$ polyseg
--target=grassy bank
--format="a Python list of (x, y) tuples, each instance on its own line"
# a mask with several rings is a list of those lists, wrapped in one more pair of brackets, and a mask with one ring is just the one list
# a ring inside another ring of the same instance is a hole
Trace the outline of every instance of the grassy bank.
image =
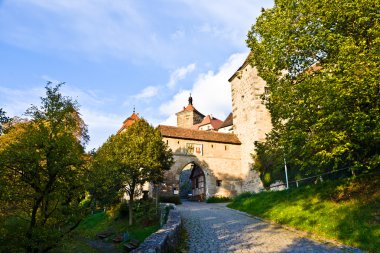
[[(111, 211), (106, 212), (101, 212), (90, 215), (85, 219), (81, 223), (68, 239), (63, 242), (61, 246), (52, 252), (63, 253), (73, 252), (94, 253), (99, 251), (88, 245), (85, 241), (90, 240), (101, 241), (110, 246), (114, 244), (113, 248), (118, 251), (122, 252), (123, 243), (117, 244), (112, 243), (112, 239), (128, 231), (130, 238), (135, 239), (141, 242), (150, 235), (159, 229), (159, 222), (157, 221), (148, 225), (147, 224), (143, 225), (139, 223), (130, 227), (128, 224), (128, 217), (120, 218), (119, 215), (115, 214)], [(97, 238), (97, 234), (105, 231), (113, 233), (110, 236), (102, 240)]]
[(333, 182), (325, 182), (321, 184), (292, 189), (286, 191), (276, 192), (265, 192), (258, 194), (243, 194), (237, 197), (227, 206), (264, 218), (269, 219), (281, 224), (285, 224), (298, 229), (313, 233), (328, 239), (334, 239), (344, 244), (354, 246), (372, 252), (380, 252), (380, 177), (378, 173), (377, 175), (364, 175), (355, 179), (346, 179)]

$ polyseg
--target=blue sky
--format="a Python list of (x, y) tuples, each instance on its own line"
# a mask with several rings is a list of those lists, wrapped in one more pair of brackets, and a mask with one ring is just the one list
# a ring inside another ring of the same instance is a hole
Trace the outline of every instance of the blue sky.
[(273, 6), (273, 0), (224, 0), (212, 1), (176, 0), (0, 0), (0, 108), (4, 108), (9, 116), (21, 116), (31, 104), (39, 104), (39, 97), (44, 96), (44, 87), (47, 81), (67, 83), (62, 89), (63, 93), (76, 99), (80, 105), (80, 111), (88, 126), (91, 139), (87, 149), (96, 148), (120, 127), (124, 119), (132, 113), (134, 104), (138, 113), (152, 124), (175, 124), (175, 113), (185, 106), (190, 92), (192, 93), (195, 107), (204, 114), (212, 114), (223, 121), (231, 110), (231, 97), (228, 79), (243, 62), (248, 53), (245, 41), (247, 32), (260, 13), (262, 7), (269, 8)]

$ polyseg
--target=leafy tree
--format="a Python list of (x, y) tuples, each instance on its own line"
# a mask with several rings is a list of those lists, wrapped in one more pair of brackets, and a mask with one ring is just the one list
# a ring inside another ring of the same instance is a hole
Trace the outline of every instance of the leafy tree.
[(277, 140), (267, 143), (268, 149), (281, 148), (294, 169), (304, 176), (350, 166), (355, 169), (380, 169), (380, 70), (379, 66), (380, 34), (380, 24), (379, 17), (380, 1), (364, 0), (360, 1), (354, 0), (341, 1), (337, 0), (276, 0), (274, 8), (263, 10), (261, 15), (248, 33), (247, 43), (252, 51), (250, 61), (258, 70), (261, 77), (266, 80), (271, 94), (267, 100), (267, 104), (272, 116), (273, 130), (268, 139)]
[(162, 141), (162, 137), (158, 129), (155, 129), (142, 119), (135, 122), (124, 131), (116, 135), (112, 135), (99, 149), (96, 153), (93, 164), (95, 176), (102, 181), (103, 184), (95, 183), (95, 185), (103, 185), (100, 191), (95, 188), (93, 190), (98, 198), (105, 199), (101, 197), (101, 192), (107, 196), (111, 195), (118, 196), (125, 193), (129, 196), (129, 224), (132, 225), (133, 221), (133, 205), (135, 196), (139, 194), (139, 190), (145, 182), (159, 182), (163, 180), (164, 171), (169, 169), (173, 162), (172, 153), (166, 144)]
[(41, 98), (43, 104), (39, 107), (33, 106), (25, 113), (31, 117), (30, 121), (16, 124), (9, 129), (6, 134), (0, 136), (0, 167), (1, 171), (0, 182), (0, 221), (2, 229), (0, 236), (0, 251), (20, 251), (20, 247), (24, 248), (26, 252), (46, 252), (58, 244), (61, 239), (78, 225), (85, 212), (85, 208), (82, 204), (85, 194), (85, 189), (88, 158), (85, 154), (83, 145), (88, 139), (86, 126), (80, 117), (77, 104), (69, 98), (63, 96), (58, 92), (61, 85), (53, 86), (49, 82), (46, 88), (46, 97)]
[(6, 116), (6, 112), (1, 108), (0, 109), (0, 135), (2, 134), (4, 129), (3, 124), (5, 124), (9, 122), (10, 120), (10, 118)]

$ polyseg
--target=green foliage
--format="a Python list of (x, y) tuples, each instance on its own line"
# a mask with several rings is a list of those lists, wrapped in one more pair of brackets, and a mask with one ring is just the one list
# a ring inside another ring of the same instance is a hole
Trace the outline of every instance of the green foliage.
[(283, 153), (288, 161), (290, 170), (295, 170), (293, 177), (299, 175), (304, 176), (346, 167), (363, 170), (380, 169), (380, 89), (379, 84), (380, 76), (379, 59), (380, 42), (379, 1), (365, 0), (361, 1), (315, 0), (276, 0), (274, 8), (265, 10), (248, 33), (247, 45), (252, 49), (250, 60), (269, 87), (270, 95), (266, 97), (266, 104), (272, 115), (273, 130), (268, 137), (268, 143), (258, 148), (256, 158), (262, 162), (255, 168), (263, 174), (269, 173), (264, 183), (268, 184), (283, 177), (277, 178)]
[(140, 194), (141, 187), (146, 182), (162, 182), (164, 171), (169, 169), (173, 162), (172, 152), (163, 141), (159, 130), (152, 127), (145, 120), (141, 119), (136, 121), (124, 131), (116, 135), (111, 136), (97, 151), (94, 157), (93, 167), (93, 173), (91, 177), (92, 186), (90, 192), (97, 200), (104, 204), (109, 204), (109, 199), (113, 202), (119, 198), (122, 194), (127, 193), (130, 199), (129, 212), (129, 220), (130, 226), (133, 222), (133, 201), (135, 196)]
[(336, 181), (325, 182), (321, 184), (313, 185), (300, 188), (296, 188), (285, 191), (269, 192), (264, 192), (257, 194), (245, 193), (236, 197), (228, 206), (261, 217), (268, 219), (319, 235), (325, 238), (335, 239), (344, 244), (354, 246), (372, 252), (379, 252), (380, 246), (380, 224), (379, 219), (380, 197), (380, 191), (378, 186), (380, 182), (380, 175), (364, 175), (353, 180), (347, 179)]
[(134, 203), (134, 205), (133, 210), (135, 214), (135, 218), (138, 224), (142, 224), (144, 226), (152, 225), (153, 224), (159, 219), (158, 214), (155, 203), (152, 199), (144, 200), (140, 200)]
[[(69, 239), (62, 242), (53, 252), (99, 252), (98, 248), (96, 249), (83, 242), (92, 241), (98, 241), (96, 234), (107, 232), (106, 231), (111, 233), (111, 235), (102, 241), (104, 248), (103, 250), (110, 249), (114, 244), (112, 240), (116, 237), (122, 235), (127, 231), (131, 239), (135, 239), (141, 242), (150, 235), (159, 229), (158, 219), (151, 224), (145, 225), (142, 223), (137, 223), (133, 226), (129, 226), (127, 220), (119, 215), (116, 209), (105, 212), (102, 212), (91, 214), (85, 217)], [(123, 252), (122, 243), (118, 247), (119, 252)]]
[[(83, 145), (88, 139), (86, 127), (79, 115), (76, 103), (69, 98), (62, 96), (59, 92), (60, 84), (52, 88), (49, 82), (46, 88), (46, 97), (42, 98), (42, 103), (41, 107), (32, 106), (27, 112), (32, 120), (15, 124), (7, 130), (6, 134), (0, 136), (0, 192), (0, 223), (5, 224), (1, 231), (0, 241), (1, 251), (11, 251), (16, 244), (28, 252), (39, 252), (46, 251), (56, 246), (59, 241), (79, 224), (82, 217), (86, 214), (87, 208), (81, 204), (85, 196), (88, 158), (85, 154)], [(10, 225), (9, 221), (18, 221)]]
[(1, 108), (0, 109), (0, 136), (3, 133), (4, 129), (3, 123), (4, 124), (8, 123), (11, 119), (10, 118), (6, 116), (6, 112)]
[(180, 197), (181, 196), (176, 195), (172, 195), (170, 196), (159, 196), (159, 202), (162, 203), (172, 203), (176, 205), (178, 205), (182, 204)]
[(209, 198), (205, 201), (208, 203), (220, 203), (231, 202), (232, 200), (232, 199), (228, 197), (218, 196), (214, 196)]
[(184, 226), (182, 226), (180, 227), (178, 244), (175, 252), (178, 253), (185, 253), (189, 251), (189, 246), (187, 242), (188, 242), (189, 238), (189, 236)]
[(127, 202), (122, 202), (121, 204), (120, 202), (119, 209), (119, 216), (122, 218), (124, 218), (128, 217), (129, 213), (129, 207)]
[(78, 235), (85, 238), (95, 238), (97, 233), (103, 232), (108, 230), (111, 225), (115, 222), (114, 218), (110, 212), (99, 212), (87, 216), (87, 217), (83, 219), (78, 227), (75, 232), (75, 235)]

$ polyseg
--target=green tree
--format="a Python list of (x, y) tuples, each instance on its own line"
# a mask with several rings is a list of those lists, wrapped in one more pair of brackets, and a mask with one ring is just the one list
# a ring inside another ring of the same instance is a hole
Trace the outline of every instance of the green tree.
[(1, 108), (0, 109), (0, 136), (3, 133), (4, 129), (3, 123), (4, 124), (8, 123), (11, 119), (10, 118), (6, 116), (6, 112)]
[(33, 106), (26, 113), (31, 119), (27, 122), (18, 123), (8, 129), (6, 134), (0, 136), (0, 167), (1, 171), (0, 182), (0, 206), (1, 212), (0, 251), (9, 252), (19, 252), (21, 247), (27, 252), (46, 252), (58, 244), (61, 239), (78, 225), (85, 212), (85, 207), (81, 204), (85, 196), (85, 189), (88, 158), (85, 154), (83, 145), (88, 139), (86, 127), (79, 114), (77, 104), (69, 98), (62, 96), (59, 92), (60, 84), (53, 87), (49, 82), (46, 88), (46, 97), (41, 98), (43, 104), (39, 107)]
[(250, 59), (252, 64), (257, 67), (260, 76), (267, 81), (270, 93), (267, 104), (272, 116), (273, 130), (269, 138), (277, 138), (275, 142), (268, 142), (282, 149), (294, 169), (303, 175), (313, 174), (345, 167), (361, 169), (379, 169), (380, 163), (380, 54), (380, 24), (379, 17), (380, 1), (364, 0), (360, 1), (354, 0), (276, 0), (273, 8), (264, 10), (249, 32), (247, 42), (252, 52)]
[[(154, 129), (151, 125), (142, 119), (136, 121), (124, 131), (116, 135), (112, 135), (99, 149), (96, 153), (93, 164), (95, 176), (102, 181), (101, 185), (106, 186), (101, 188), (103, 193), (108, 195), (118, 196), (125, 193), (129, 196), (129, 224), (133, 225), (133, 203), (134, 199), (145, 182), (161, 182), (163, 179), (164, 171), (169, 169), (173, 162), (172, 152), (162, 140), (162, 137), (158, 129)], [(104, 199), (99, 190), (93, 189), (99, 198)], [(99, 186), (99, 183), (94, 184)]]

